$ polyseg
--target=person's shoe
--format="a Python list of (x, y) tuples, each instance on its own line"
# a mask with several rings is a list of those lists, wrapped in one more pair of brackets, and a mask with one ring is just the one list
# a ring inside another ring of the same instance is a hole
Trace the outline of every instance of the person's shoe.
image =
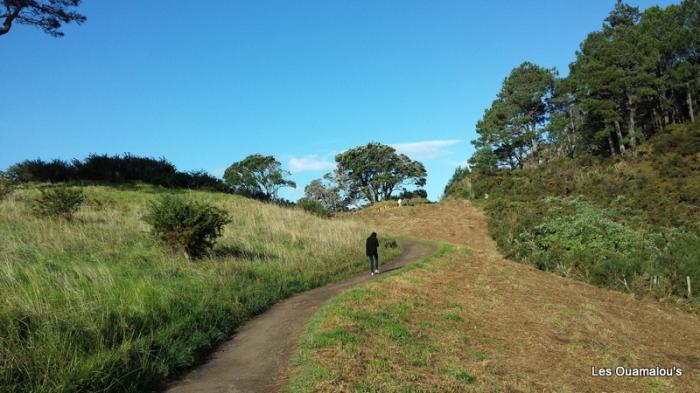
[(371, 272), (372, 277), (374, 274), (374, 272)]
[(374, 273), (379, 274), (379, 270), (377, 269), (376, 268)]

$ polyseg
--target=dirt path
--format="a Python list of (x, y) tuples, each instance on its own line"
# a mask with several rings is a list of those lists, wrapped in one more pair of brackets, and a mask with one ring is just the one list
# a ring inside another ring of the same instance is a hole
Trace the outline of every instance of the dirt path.
[[(190, 372), (182, 379), (167, 389), (168, 393), (223, 392), (229, 393), (276, 392), (284, 382), (286, 371), (308, 320), (325, 302), (351, 287), (375, 278), (366, 273), (362, 273), (348, 279), (308, 291), (289, 298), (277, 304), (267, 311), (241, 326), (232, 339), (221, 345), (208, 362)], [(433, 253), (434, 247), (415, 243), (403, 243), (404, 252), (390, 263), (381, 267), (382, 273), (387, 272), (417, 261)]]

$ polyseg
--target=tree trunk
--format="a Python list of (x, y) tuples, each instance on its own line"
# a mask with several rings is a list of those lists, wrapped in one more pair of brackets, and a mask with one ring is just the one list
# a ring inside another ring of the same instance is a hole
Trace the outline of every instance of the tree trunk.
[(635, 123), (636, 107), (630, 95), (628, 97), (629, 122), (628, 127), (628, 133), (630, 140), (630, 146), (632, 150), (632, 155), (635, 159), (637, 156), (637, 148), (635, 128)]
[(689, 82), (687, 85), (687, 100), (689, 115), (691, 123), (694, 123), (694, 112), (692, 96)]
[(607, 136), (611, 157), (614, 157), (616, 154), (612, 137), (612, 131), (610, 131)]
[(568, 133), (567, 138), (569, 148), (565, 150), (567, 150), (567, 155), (569, 154), (573, 155), (574, 149), (575, 149), (575, 145), (573, 135), (575, 135), (576, 130), (575, 126), (574, 113), (573, 107), (572, 105), (569, 109), (569, 113), (570, 121), (571, 132)]
[(538, 142), (536, 137), (531, 138), (531, 143), (532, 157), (534, 162), (537, 166), (540, 162), (539, 157), (538, 146)]
[(656, 107), (655, 106), (652, 110), (653, 120), (655, 129), (657, 132), (661, 130), (662, 129), (662, 125), (661, 120), (656, 109)]
[(614, 126), (615, 124), (615, 129), (618, 141), (619, 148), (620, 152), (620, 155), (624, 157), (625, 155), (626, 150), (625, 146), (623, 142), (623, 137), (619, 121), (615, 119)]

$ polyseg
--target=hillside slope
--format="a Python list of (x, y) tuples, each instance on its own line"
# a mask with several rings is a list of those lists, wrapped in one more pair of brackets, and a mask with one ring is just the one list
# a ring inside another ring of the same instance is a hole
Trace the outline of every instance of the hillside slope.
[(699, 303), (698, 290), (688, 297), (687, 280), (696, 286), (700, 283), (700, 161), (700, 124), (678, 124), (669, 127), (641, 146), (639, 159), (611, 159), (587, 155), (547, 162), (540, 165), (510, 170), (502, 168), (490, 171), (458, 169), (444, 192), (451, 197), (470, 198), (485, 208), (489, 218), (489, 230), (500, 248), (508, 258), (533, 264), (540, 269), (614, 289), (662, 299), (686, 299), (692, 303)]
[[(352, 274), (366, 268), (363, 245), (368, 232), (361, 224), (322, 219), (299, 210), (279, 207), (228, 194), (202, 192), (170, 191), (151, 186), (83, 187), (87, 200), (72, 222), (36, 217), (31, 213), (32, 200), (38, 195), (37, 185), (27, 185), (0, 202), (0, 390), (7, 392), (143, 391), (197, 362), (247, 318), (264, 310), (282, 298)], [(148, 202), (165, 193), (175, 192), (194, 200), (208, 202), (230, 212), (233, 222), (226, 226), (210, 257), (190, 262), (180, 253), (171, 252), (149, 235), (149, 228), (142, 219)], [(382, 250), (391, 255), (399, 250)]]
[[(468, 245), (469, 249), (454, 247), (418, 269), (365, 286), (344, 296), (322, 311), (309, 328), (289, 390), (301, 392), (375, 391), (390, 392), (418, 391), (537, 392), (621, 391), (630, 392), (697, 392), (700, 387), (700, 316), (651, 300), (637, 300), (632, 296), (561, 277), (504, 259), (489, 236), (484, 214), (470, 202), (449, 200), (439, 204), (361, 213), (362, 220), (382, 231)], [(683, 377), (659, 378), (592, 377), (592, 368), (618, 367), (682, 367)]]

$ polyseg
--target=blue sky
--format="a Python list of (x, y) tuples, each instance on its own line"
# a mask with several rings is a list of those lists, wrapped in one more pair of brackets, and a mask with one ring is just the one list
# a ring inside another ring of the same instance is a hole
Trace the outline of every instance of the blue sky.
[[(299, 188), (282, 192), (282, 196), (294, 200), (302, 196), (304, 186), (330, 169), (335, 153), (372, 141), (390, 144), (427, 165), (429, 198), (437, 200), (455, 167), (470, 156), (475, 124), (494, 97), (508, 71), (525, 60), (565, 72), (585, 34), (600, 27), (615, 0), (432, 1), (262, 1), (84, 0), (80, 10), (89, 18), (85, 25), (65, 27), (66, 37), (57, 40), (29, 26), (16, 25), (10, 33), (0, 37), (0, 73), (2, 79), (0, 117), (0, 169), (27, 158), (82, 158), (91, 153), (131, 153), (170, 159), (181, 170), (204, 169), (220, 176), (228, 165), (254, 152), (275, 155), (292, 174)], [(629, 1), (636, 6), (669, 5), (671, 1)]]

